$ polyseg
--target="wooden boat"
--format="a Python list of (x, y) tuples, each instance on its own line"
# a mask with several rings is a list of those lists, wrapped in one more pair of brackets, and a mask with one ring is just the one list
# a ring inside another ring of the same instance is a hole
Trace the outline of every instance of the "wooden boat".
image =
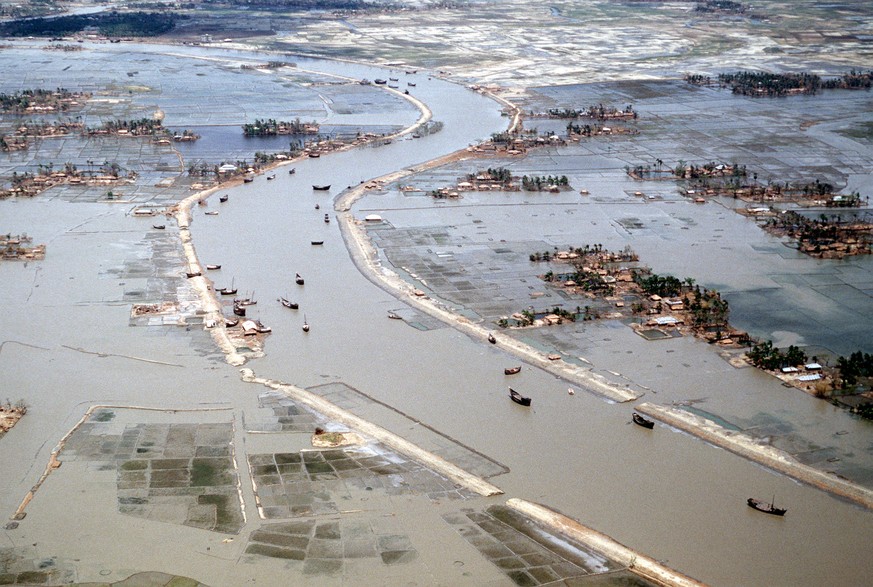
[(416, 85), (415, 83), (409, 82), (406, 84), (410, 87), (415, 87)]
[(205, 266), (207, 270), (217, 270), (221, 269), (221, 265), (219, 264), (208, 264)]
[(243, 178), (244, 183), (250, 183), (254, 181), (254, 178), (250, 176), (248, 176)]
[(234, 304), (241, 306), (247, 306), (256, 305), (257, 301), (252, 298), (242, 298), (233, 300)]
[(316, 152), (312, 152), (307, 155), (311, 158), (319, 158), (320, 156), (320, 154)]
[(787, 512), (787, 508), (779, 508), (774, 505), (773, 501), (766, 503), (751, 497), (747, 499), (747, 505), (761, 512), (782, 517)]
[(387, 316), (391, 319), (402, 320), (403, 318), (399, 315), (393, 311), (389, 311)]
[(259, 320), (255, 321), (256, 325), (256, 329), (259, 334), (264, 334), (269, 333), (272, 331), (271, 327), (265, 325)]
[(330, 222), (330, 218), (328, 213), (325, 213), (324, 217), (324, 221), (325, 223), (329, 223)]
[(305, 332), (309, 332), (310, 328), (305, 316), (304, 314), (304, 322), (302, 328), (303, 331)]
[(510, 387), (509, 389), (509, 395), (512, 400), (513, 401), (523, 406), (530, 406), (532, 400), (528, 397), (523, 396)]
[(216, 216), (218, 215), (218, 211), (208, 211), (204, 213), (205, 215)]
[(378, 85), (385, 85), (387, 82), (387, 80), (377, 78), (377, 79), (374, 80), (374, 83)]
[(399, 81), (399, 78), (389, 77), (389, 81)]
[(653, 429), (654, 425), (654, 421), (650, 420), (635, 412), (632, 415), (632, 419), (634, 423), (645, 428)]
[(274, 180), (276, 178), (276, 174), (272, 174), (268, 176), (265, 178), (268, 180)]
[(225, 326), (228, 327), (234, 327), (239, 323), (239, 319), (225, 319)]
[(507, 375), (513, 375), (519, 373), (522, 367), (520, 366), (521, 365), (510, 368), (505, 368), (504, 370), (504, 374)]
[(311, 245), (323, 245), (324, 243), (324, 241), (311, 241)]
[(197, 277), (202, 275), (203, 274), (199, 271), (195, 271), (197, 272), (186, 272), (186, 277), (188, 278), (192, 278)]
[(289, 171), (289, 175), (292, 175), (296, 173), (296, 168), (291, 168)]
[(228, 195), (224, 195), (219, 197), (219, 201), (222, 203), (224, 203), (228, 201), (229, 197)]
[(299, 308), (299, 304), (295, 302), (292, 302), (286, 298), (282, 297), (281, 297), (277, 300), (285, 307), (291, 309), (295, 309), (295, 310)]
[(315, 205), (315, 209), (318, 210), (320, 209), (320, 206), (317, 202)]
[(300, 274), (298, 272), (295, 277), (295, 283), (299, 285), (303, 285), (304, 284), (304, 280)]
[(327, 191), (329, 190), (331, 186), (330, 184), (324, 185), (317, 185), (313, 184), (312, 186), (313, 190), (320, 191)]
[(496, 344), (496, 339), (493, 334), (489, 333), (488, 338), (487, 337), (488, 342), (492, 344)]
[(166, 227), (166, 225), (162, 224), (154, 224), (153, 227), (154, 229), (159, 230), (164, 230)]
[(244, 307), (239, 306), (238, 304), (234, 304), (233, 309), (233, 313), (238, 316), (243, 317), (246, 315), (246, 308)]
[(232, 278), (232, 283), (230, 287), (227, 287), (216, 290), (221, 295), (235, 295), (238, 290), (234, 286), (234, 281)]

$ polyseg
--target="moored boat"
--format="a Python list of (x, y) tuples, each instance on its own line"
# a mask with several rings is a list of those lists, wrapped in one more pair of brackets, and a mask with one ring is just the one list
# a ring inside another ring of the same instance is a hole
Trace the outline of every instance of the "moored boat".
[(509, 395), (512, 400), (513, 401), (523, 406), (531, 406), (531, 398), (522, 395), (510, 387), (509, 390)]
[(634, 423), (645, 428), (653, 429), (654, 425), (654, 421), (650, 420), (635, 412), (632, 415), (632, 419)]
[(243, 178), (244, 183), (250, 183), (254, 181), (254, 177), (250, 176), (247, 176)]
[(787, 508), (779, 508), (775, 506), (773, 501), (766, 503), (751, 497), (747, 499), (747, 505), (752, 508), (765, 513), (778, 516), (782, 516), (787, 512)]
[(488, 342), (492, 344), (496, 344), (496, 337), (492, 334), (490, 332), (487, 338)]
[(402, 320), (402, 317), (396, 313), (392, 311), (389, 311), (388, 313), (388, 317), (391, 319)]
[(238, 316), (243, 317), (246, 315), (246, 308), (238, 305), (239, 304), (234, 304), (233, 309), (233, 313)]
[(224, 195), (219, 197), (219, 202), (224, 203), (228, 201), (229, 197), (228, 195)]
[(234, 285), (234, 280), (232, 279), (231, 287), (227, 287), (216, 290), (220, 295), (235, 295), (238, 290)]
[(522, 367), (520, 365), (513, 367), (504, 369), (504, 374), (507, 375), (511, 375), (519, 373)]
[(296, 168), (292, 168), (289, 170), (289, 174), (292, 175), (296, 173)]
[(312, 186), (313, 190), (320, 191), (328, 191), (332, 185), (328, 184), (324, 185), (319, 185), (313, 184)]
[(276, 174), (275, 173), (266, 177), (267, 180), (272, 180), (276, 178)]
[(159, 230), (163, 230), (167, 227), (166, 226), (165, 224), (154, 224), (153, 227), (154, 229)]
[(325, 223), (329, 223), (330, 222), (330, 218), (328, 213), (325, 213), (324, 217), (324, 221)]
[(299, 285), (303, 285), (304, 284), (304, 280), (300, 274), (298, 272), (295, 276), (295, 283)]
[(299, 304), (295, 302), (292, 302), (286, 298), (282, 297), (278, 298), (278, 299), (283, 306), (290, 309), (295, 309), (295, 310), (299, 308)]
[(272, 331), (271, 327), (265, 325), (259, 320), (255, 320), (256, 326), (257, 333), (264, 334), (272, 332)]
[(324, 241), (311, 241), (311, 245), (323, 245), (324, 243)]
[(216, 216), (219, 214), (218, 211), (208, 211), (204, 213), (205, 215)]
[(192, 272), (186, 272), (186, 277), (188, 278), (192, 278), (201, 276), (203, 274), (199, 271), (196, 271)]
[(305, 332), (309, 332), (310, 328), (305, 316), (304, 314), (304, 322), (302, 328), (303, 331)]
[(205, 266), (207, 270), (217, 270), (221, 269), (221, 265), (219, 264), (208, 264)]
[(225, 322), (225, 326), (228, 327), (234, 327), (239, 323), (239, 319), (227, 319), (226, 317)]

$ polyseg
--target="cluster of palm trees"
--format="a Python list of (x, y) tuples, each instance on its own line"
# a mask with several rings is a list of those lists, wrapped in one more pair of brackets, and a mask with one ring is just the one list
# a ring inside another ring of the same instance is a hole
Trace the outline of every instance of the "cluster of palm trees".
[(522, 188), (526, 191), (538, 191), (547, 190), (554, 187), (569, 187), (569, 181), (567, 176), (537, 176), (529, 177), (525, 175), (522, 178)]
[(243, 133), (247, 137), (275, 136), (281, 134), (317, 134), (318, 130), (318, 124), (314, 121), (307, 123), (302, 122), (298, 117), (293, 121), (278, 121), (274, 119), (257, 119), (252, 123), (242, 125)]
[(106, 133), (113, 134), (123, 130), (131, 135), (138, 136), (147, 136), (166, 133), (161, 120), (153, 118), (143, 117), (144, 118), (127, 120), (118, 119), (105, 121), (101, 126), (96, 128), (86, 127), (83, 132), (86, 134), (95, 134)]

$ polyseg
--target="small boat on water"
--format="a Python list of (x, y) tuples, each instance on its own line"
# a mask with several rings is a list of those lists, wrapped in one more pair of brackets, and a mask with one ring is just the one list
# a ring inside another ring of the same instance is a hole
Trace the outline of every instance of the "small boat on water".
[(389, 77), (389, 81), (399, 81), (399, 78)]
[(632, 419), (634, 423), (645, 428), (653, 429), (654, 425), (654, 421), (650, 420), (635, 412), (632, 415)]
[(311, 241), (311, 245), (323, 245), (324, 243), (323, 239), (322, 241)]
[(282, 297), (281, 297), (277, 299), (284, 307), (295, 310), (299, 308), (299, 304), (295, 302), (292, 302), (286, 298)]
[(296, 168), (291, 168), (289, 171), (289, 175), (292, 175), (296, 173)]
[(276, 178), (276, 174), (275, 173), (266, 177), (267, 180), (274, 180)]
[(220, 213), (217, 211), (208, 211), (204, 213), (205, 215), (216, 216)]
[(330, 218), (328, 213), (325, 213), (324, 217), (324, 221), (325, 223), (329, 223), (330, 222)]
[(239, 319), (225, 319), (225, 326), (228, 327), (234, 327), (239, 323)]
[(229, 197), (229, 195), (224, 195), (219, 197), (219, 202), (224, 203), (228, 201)]
[(487, 338), (488, 342), (492, 344), (496, 344), (496, 339), (493, 334), (489, 333), (488, 337)]
[(234, 304), (241, 306), (247, 306), (256, 305), (257, 301), (253, 297), (235, 299), (233, 300)]
[(219, 264), (208, 264), (205, 266), (207, 270), (217, 270), (221, 269), (221, 265)]
[(328, 191), (332, 185), (328, 184), (324, 185), (319, 185), (313, 184), (312, 186), (313, 190), (320, 191)]
[(296, 273), (295, 278), (295, 283), (299, 285), (303, 285), (304, 284), (304, 280), (300, 274), (298, 273)]
[(166, 225), (162, 224), (157, 224), (153, 225), (153, 228), (157, 230), (164, 230), (166, 227)]
[(233, 313), (238, 316), (243, 317), (246, 315), (246, 308), (238, 305), (239, 304), (234, 304), (233, 309)]
[(234, 281), (232, 278), (232, 283), (230, 287), (227, 287), (216, 290), (221, 295), (234, 295), (237, 293), (238, 289), (234, 287)]
[(509, 390), (509, 395), (512, 400), (513, 401), (523, 406), (530, 406), (531, 402), (531, 398), (523, 396), (519, 393), (510, 387)]
[(389, 311), (387, 316), (391, 319), (402, 320), (403, 318), (399, 315), (393, 311)]
[(264, 334), (269, 333), (272, 331), (271, 327), (265, 325), (259, 320), (254, 321), (256, 325), (256, 329), (259, 334)]
[(254, 177), (250, 176), (247, 176), (243, 178), (244, 183), (250, 183), (254, 181)]
[(377, 79), (374, 80), (374, 83), (378, 85), (385, 85), (387, 82), (387, 80), (377, 78)]
[(773, 501), (766, 503), (751, 497), (747, 499), (747, 505), (752, 508), (765, 513), (778, 516), (783, 516), (787, 512), (787, 508), (779, 508), (775, 506)]
[(504, 369), (504, 374), (507, 375), (512, 375), (516, 374), (520, 372), (522, 367), (521, 368), (521, 365), (513, 367)]
[(318, 210), (320, 209), (320, 206), (317, 202), (315, 205), (315, 209)]
[(416, 84), (412, 82), (409, 82), (406, 84), (410, 87), (415, 87), (416, 85)]
[(305, 316), (304, 314), (304, 322), (302, 328), (303, 331), (305, 332), (309, 332), (310, 328)]

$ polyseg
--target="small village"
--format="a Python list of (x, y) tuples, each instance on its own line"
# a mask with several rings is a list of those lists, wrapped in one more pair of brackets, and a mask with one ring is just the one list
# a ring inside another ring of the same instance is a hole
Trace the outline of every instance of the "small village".
[[(503, 191), (544, 191), (555, 193), (572, 190), (567, 176), (513, 176), (509, 170), (503, 167), (494, 169), (479, 170), (462, 178), (453, 186), (429, 191), (430, 196), (437, 199), (448, 198), (460, 198), (462, 192)], [(415, 191), (414, 186), (404, 186), (401, 191)]]
[(5, 403), (0, 405), (0, 439), (7, 432), (14, 427), (17, 422), (27, 413), (27, 407), (23, 400), (20, 400), (14, 405), (7, 399)]
[[(80, 170), (74, 165), (67, 163), (62, 170), (55, 171), (52, 163), (46, 166), (40, 165), (36, 175), (28, 172), (21, 174), (13, 173), (11, 181), (11, 187), (7, 189), (0, 189), (0, 199), (12, 197), (34, 197), (54, 186), (63, 185), (111, 186), (133, 184), (137, 176), (136, 172), (131, 171), (126, 174), (121, 174), (121, 168), (116, 164), (102, 165), (95, 170), (92, 165), (88, 171)], [(112, 192), (108, 192), (107, 199), (113, 199)]]
[(42, 243), (31, 247), (32, 237), (25, 234), (14, 235), (10, 233), (4, 235), (0, 235), (0, 258), (8, 260), (41, 260), (45, 258), (46, 245)]

